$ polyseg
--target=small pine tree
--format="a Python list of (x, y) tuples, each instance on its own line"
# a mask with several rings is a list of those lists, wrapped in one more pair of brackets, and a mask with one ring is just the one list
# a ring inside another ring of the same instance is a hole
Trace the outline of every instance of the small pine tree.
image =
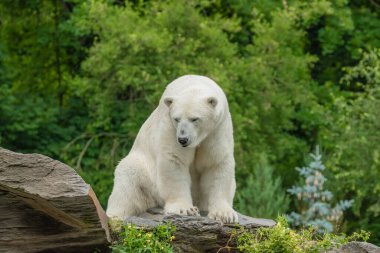
[(250, 174), (245, 182), (245, 187), (243, 187), (238, 191), (236, 204), (237, 210), (251, 216), (267, 218), (276, 218), (278, 215), (286, 212), (289, 206), (290, 200), (283, 190), (281, 180), (278, 176), (275, 178), (273, 174), (274, 170), (269, 164), (265, 155), (261, 154), (258, 162), (253, 169), (253, 174)]
[(305, 180), (305, 185), (301, 186), (294, 186), (288, 190), (289, 193), (297, 197), (297, 201), (299, 205), (300, 213), (292, 212), (288, 217), (289, 223), (296, 227), (303, 226), (314, 226), (320, 233), (327, 232), (331, 232), (335, 229), (333, 224), (337, 225), (343, 216), (343, 211), (351, 207), (353, 200), (345, 200), (339, 201), (332, 209), (331, 202), (333, 195), (330, 191), (324, 189), (324, 184), (327, 180), (322, 173), (325, 168), (322, 162), (322, 156), (319, 151), (319, 147), (317, 145), (315, 153), (310, 154), (312, 160), (308, 167), (296, 168), (296, 169)]

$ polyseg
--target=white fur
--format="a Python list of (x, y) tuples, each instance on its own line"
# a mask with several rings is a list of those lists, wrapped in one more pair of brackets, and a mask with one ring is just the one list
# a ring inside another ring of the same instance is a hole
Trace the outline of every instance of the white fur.
[[(149, 208), (157, 206), (163, 206), (166, 213), (172, 213), (190, 215), (199, 215), (198, 206), (201, 211), (208, 211), (208, 217), (227, 223), (237, 222), (237, 215), (232, 206), (236, 186), (234, 170), (235, 164), (233, 153), (233, 134), (232, 123), (227, 101), (225, 94), (217, 84), (207, 77), (192, 75), (186, 75), (175, 80), (167, 86), (158, 106), (142, 126), (130, 152), (118, 165), (115, 172), (114, 187), (108, 202), (107, 215), (112, 218), (121, 219), (144, 212)], [(178, 137), (186, 137), (189, 141), (188, 146), (184, 147), (178, 141)]]

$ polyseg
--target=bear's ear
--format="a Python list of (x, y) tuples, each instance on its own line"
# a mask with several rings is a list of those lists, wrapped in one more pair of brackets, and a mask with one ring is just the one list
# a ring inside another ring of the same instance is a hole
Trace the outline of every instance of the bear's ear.
[(207, 97), (207, 103), (210, 105), (215, 108), (218, 103), (218, 102), (217, 98), (213, 97), (209, 97), (208, 99)]
[(171, 97), (166, 97), (165, 99), (164, 97), (164, 102), (167, 107), (170, 107), (171, 106), (173, 102), (173, 98)]

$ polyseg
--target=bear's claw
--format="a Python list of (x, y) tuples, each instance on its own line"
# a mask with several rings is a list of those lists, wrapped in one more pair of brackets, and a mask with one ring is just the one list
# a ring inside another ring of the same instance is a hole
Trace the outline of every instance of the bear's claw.
[(229, 210), (209, 212), (208, 217), (208, 218), (220, 221), (223, 223), (230, 224), (239, 222), (238, 221), (238, 216), (236, 212), (232, 209), (230, 210)]
[(198, 208), (193, 206), (192, 207), (186, 208), (179, 208), (171, 207), (165, 208), (165, 213), (168, 214), (177, 214), (181, 215), (196, 216), (200, 216), (200, 213)]

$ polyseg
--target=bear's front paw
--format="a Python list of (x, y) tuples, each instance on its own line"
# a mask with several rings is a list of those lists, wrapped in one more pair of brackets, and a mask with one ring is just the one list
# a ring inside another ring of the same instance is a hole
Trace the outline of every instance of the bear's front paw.
[(200, 216), (199, 210), (198, 208), (194, 206), (190, 206), (178, 204), (167, 204), (165, 207), (165, 214), (176, 214), (183, 215), (196, 216)]
[(222, 209), (222, 208), (214, 210), (209, 211), (208, 216), (208, 218), (220, 221), (227, 224), (236, 223), (238, 222), (238, 216), (236, 212), (231, 207), (227, 207)]

